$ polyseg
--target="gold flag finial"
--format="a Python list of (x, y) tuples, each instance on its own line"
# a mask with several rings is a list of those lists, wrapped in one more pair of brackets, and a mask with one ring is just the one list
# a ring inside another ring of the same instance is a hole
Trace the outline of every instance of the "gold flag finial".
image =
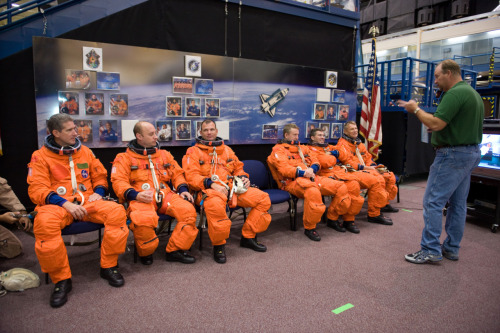
[(379, 28), (377, 26), (373, 25), (369, 30), (369, 34), (371, 34), (374, 39), (379, 33)]

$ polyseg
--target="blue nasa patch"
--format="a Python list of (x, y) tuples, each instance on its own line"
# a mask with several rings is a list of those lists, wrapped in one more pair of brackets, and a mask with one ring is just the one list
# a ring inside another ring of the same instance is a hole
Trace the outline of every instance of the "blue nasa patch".
[(198, 61), (192, 60), (190, 62), (189, 60), (188, 66), (190, 70), (194, 72), (198, 70), (200, 66), (200, 63)]
[(88, 178), (89, 174), (88, 174), (87, 170), (83, 170), (82, 169), (81, 174), (83, 178)]

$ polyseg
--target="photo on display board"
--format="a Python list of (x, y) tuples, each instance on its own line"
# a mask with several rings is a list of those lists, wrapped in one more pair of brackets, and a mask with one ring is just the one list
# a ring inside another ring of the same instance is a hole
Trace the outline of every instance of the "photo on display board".
[(278, 125), (270, 124), (266, 124), (262, 126), (262, 139), (278, 139)]
[(92, 122), (91, 120), (87, 120), (75, 119), (74, 122), (77, 127), (77, 131), (78, 135), (79, 138), (82, 143), (90, 143), (93, 141)]
[(172, 77), (172, 90), (174, 94), (192, 94), (193, 92), (193, 78), (183, 77)]
[(172, 121), (156, 121), (156, 130), (157, 128), (158, 141), (163, 142), (173, 141), (172, 140)]
[(91, 85), (91, 80), (90, 73), (89, 71), (75, 70), (67, 69), (65, 70), (66, 80), (66, 88), (75, 89), (90, 89)]
[(332, 123), (331, 126), (331, 134), (330, 138), (333, 139), (340, 139), (342, 135), (343, 125), (342, 123)]
[(117, 126), (118, 128), (117, 122), (119, 121), (115, 120), (99, 120), (99, 137), (101, 142), (117, 142), (118, 140), (118, 133)]
[(210, 79), (195, 79), (194, 82), (194, 93), (198, 95), (212, 95), (214, 90), (214, 81)]
[(59, 112), (62, 113), (72, 115), (78, 115), (79, 113), (79, 93), (77, 92), (65, 91), (59, 91), (58, 97), (59, 105)]
[(327, 105), (326, 118), (328, 120), (337, 120), (338, 105), (334, 104), (329, 104)]
[(322, 104), (316, 103), (314, 104), (313, 119), (320, 120), (325, 119), (325, 114), (326, 104)]
[(306, 128), (305, 137), (306, 139), (310, 138), (310, 134), (312, 130), (318, 127), (318, 123), (312, 122), (306, 122)]
[(320, 123), (319, 126), (319, 128), (323, 131), (325, 135), (325, 139), (328, 139), (330, 135), (330, 123)]
[(85, 93), (85, 111), (86, 115), (104, 115), (104, 94), (100, 93)]
[(204, 121), (195, 121), (196, 128), (194, 136), (195, 136), (196, 139), (198, 137), (201, 136), (201, 126), (203, 122)]
[(205, 101), (205, 116), (208, 118), (216, 118), (220, 117), (220, 99), (216, 98), (206, 98)]
[(110, 96), (110, 100), (109, 107), (110, 115), (115, 116), (124, 116), (122, 117), (128, 116), (128, 94), (111, 94)]
[(191, 138), (191, 121), (189, 120), (175, 120), (175, 139), (178, 140), (190, 140)]
[(335, 89), (333, 90), (332, 91), (332, 102), (341, 103), (345, 103), (345, 90), (339, 90)]
[(85, 70), (96, 71), (102, 71), (103, 65), (103, 55), (102, 48), (88, 47), (83, 47), (83, 69)]
[(201, 99), (199, 98), (190, 97), (186, 97), (185, 109), (185, 113), (186, 117), (201, 117), (201, 107), (200, 109), (201, 103)]
[(347, 121), (349, 116), (349, 105), (341, 105), (339, 106), (338, 119), (340, 121)]
[(167, 96), (166, 99), (166, 116), (169, 117), (181, 117), (182, 115), (182, 99), (181, 97), (173, 96)]
[(106, 72), (96, 72), (96, 81), (97, 89), (102, 90), (119, 90), (120, 88), (120, 73)]

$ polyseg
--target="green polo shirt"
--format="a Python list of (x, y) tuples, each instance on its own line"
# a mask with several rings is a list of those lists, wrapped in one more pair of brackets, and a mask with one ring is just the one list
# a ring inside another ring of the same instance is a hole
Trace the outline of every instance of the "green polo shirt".
[(447, 126), (440, 131), (433, 131), (431, 142), (433, 146), (450, 146), (474, 144), (479, 144), (482, 139), (482, 133), (484, 114), (484, 106), (481, 96), (468, 84), (464, 81), (460, 81), (444, 94), (434, 116), (446, 122)]

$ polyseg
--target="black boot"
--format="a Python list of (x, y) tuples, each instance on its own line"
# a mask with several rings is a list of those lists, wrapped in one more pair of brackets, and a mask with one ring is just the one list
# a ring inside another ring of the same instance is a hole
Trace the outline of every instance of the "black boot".
[(319, 241), (322, 239), (316, 230), (317, 229), (309, 229), (311, 230), (305, 229), (304, 232), (305, 235), (310, 239), (314, 241)]
[(384, 225), (392, 225), (393, 223), (391, 219), (381, 214), (378, 216), (372, 217), (368, 216), (368, 222), (381, 224)]
[(266, 252), (267, 248), (266, 246), (258, 242), (256, 237), (254, 238), (246, 238), (242, 237), (240, 241), (240, 246), (242, 247), (249, 248), (255, 251), (260, 252)]
[(166, 252), (166, 261), (172, 262), (176, 261), (188, 264), (194, 263), (196, 261), (194, 257), (190, 255), (187, 251), (179, 250), (178, 251), (168, 252)]
[(395, 213), (399, 211), (399, 209), (397, 208), (392, 207), (390, 204), (387, 204), (387, 205), (382, 208), (381, 207), (381, 212)]
[(150, 255), (144, 256), (140, 256), (139, 258), (142, 264), (145, 265), (151, 265), (153, 262), (153, 256), (152, 254)]
[(219, 245), (213, 247), (214, 253), (214, 260), (218, 263), (222, 264), (226, 263), (225, 246), (226, 245)]
[(343, 225), (347, 231), (357, 234), (361, 232), (360, 231), (355, 224), (354, 221), (345, 221), (344, 220)]
[(337, 220), (332, 220), (328, 219), (327, 222), (327, 226), (339, 232), (346, 232), (346, 229), (340, 225), (339, 221)]
[(112, 286), (116, 287), (120, 287), (124, 285), (124, 280), (123, 276), (119, 273), (118, 268), (116, 265), (115, 267), (107, 268), (101, 268), (100, 270), (100, 274), (101, 278), (108, 280), (109, 284)]
[(55, 284), (55, 287), (50, 299), (50, 303), (51, 307), (56, 308), (60, 307), (66, 303), (67, 301), (67, 295), (72, 289), (72, 280), (70, 279), (65, 279)]

